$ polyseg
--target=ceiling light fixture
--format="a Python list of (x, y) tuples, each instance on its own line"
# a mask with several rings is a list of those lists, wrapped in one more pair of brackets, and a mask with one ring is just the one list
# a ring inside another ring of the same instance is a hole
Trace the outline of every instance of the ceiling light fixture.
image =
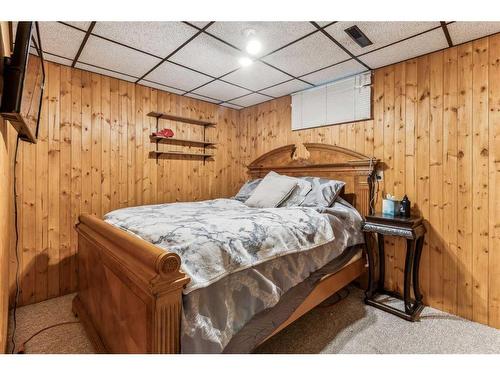
[(247, 40), (247, 43), (245, 48), (247, 52), (251, 55), (255, 55), (260, 52), (262, 48), (262, 44), (256, 37), (256, 30), (252, 28), (247, 28), (242, 31), (243, 34)]
[(254, 38), (248, 41), (246, 46), (246, 50), (249, 54), (254, 55), (255, 55), (261, 51), (262, 47), (262, 45), (260, 41)]
[(253, 62), (253, 60), (246, 56), (244, 56), (239, 58), (239, 62), (241, 66), (246, 67), (252, 64)]

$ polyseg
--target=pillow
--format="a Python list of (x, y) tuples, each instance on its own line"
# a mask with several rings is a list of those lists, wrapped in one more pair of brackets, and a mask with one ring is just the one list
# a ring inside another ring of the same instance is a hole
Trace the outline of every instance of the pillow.
[(310, 182), (303, 179), (287, 176), (282, 177), (287, 177), (296, 181), (298, 185), (294, 189), (290, 195), (285, 201), (280, 204), (280, 207), (285, 207), (300, 206), (305, 199), (307, 194), (311, 191), (312, 185)]
[(251, 207), (258, 207), (262, 208), (273, 207), (278, 207), (292, 192), (297, 185), (297, 181), (288, 177), (280, 175), (271, 171), (266, 175), (255, 189), (249, 198), (245, 202), (245, 204)]
[(249, 180), (245, 182), (245, 183), (240, 189), (237, 194), (232, 198), (234, 199), (243, 202), (244, 202), (249, 198), (252, 193), (262, 180), (262, 178), (258, 178), (258, 179)]
[(344, 186), (346, 182), (335, 180), (330, 180), (317, 177), (303, 177), (302, 179), (310, 182), (312, 186), (312, 190), (307, 194), (304, 201), (299, 205), (305, 207), (328, 207), (332, 205)]

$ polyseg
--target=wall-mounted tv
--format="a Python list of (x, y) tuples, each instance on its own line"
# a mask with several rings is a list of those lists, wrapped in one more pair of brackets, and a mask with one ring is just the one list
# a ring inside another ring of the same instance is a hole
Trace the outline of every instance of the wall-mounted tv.
[[(2, 94), (0, 109), (0, 114), (11, 123), (17, 129), (20, 139), (35, 143), (37, 139), (45, 76), (40, 36), (37, 22), (18, 22), (15, 37), (14, 51), (11, 57), (5, 57), (3, 77), (4, 84)], [(30, 50), (39, 56), (30, 55)]]

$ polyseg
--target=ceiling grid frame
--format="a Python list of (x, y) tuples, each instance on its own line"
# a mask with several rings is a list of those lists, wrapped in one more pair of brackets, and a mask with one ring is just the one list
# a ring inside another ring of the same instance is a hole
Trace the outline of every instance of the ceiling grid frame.
[[(255, 94), (266, 96), (270, 100), (276, 97), (264, 92), (271, 88), (297, 80), (313, 87), (321, 85), (309, 82), (303, 77), (329, 69), (333, 67), (353, 60), (371, 70), (369, 66), (358, 58), (435, 30), (441, 28), (450, 47), (454, 44), (446, 26), (455, 22), (438, 21), (440, 25), (429, 29), (360, 54), (353, 54), (324, 29), (338, 22), (332, 21), (320, 25), (314, 21), (309, 21), (316, 29), (261, 56), (252, 60), (261, 62), (270, 68), (274, 69), (286, 75), (290, 78), (256, 90), (252, 90), (246, 87), (228, 81), (223, 78), (243, 68), (239, 67), (221, 75), (215, 76), (172, 60), (170, 58), (201, 34), (205, 34), (241, 53), (245, 52), (233, 44), (211, 33), (209, 29), (216, 21), (207, 22), (202, 28), (186, 21), (181, 22), (197, 30), (195, 34), (180, 45), (166, 57), (162, 57), (95, 33), (94, 30), (96, 21), (92, 21), (87, 30), (65, 22), (58, 22), (64, 25), (83, 32), (85, 36), (77, 53), (71, 64), (72, 68), (79, 63), (98, 69), (130, 77), (136, 79), (135, 83), (147, 85), (147, 82), (164, 87), (167, 92), (168, 88), (181, 92), (183, 96), (190, 94), (207, 98), (210, 102), (222, 105), (227, 103), (233, 106), (239, 106), (230, 102)], [(262, 60), (264, 58), (282, 50), (319, 32), (322, 34), (338, 47), (348, 54), (350, 58), (314, 70), (297, 76)], [(91, 35), (161, 60), (139, 78), (126, 73), (80, 61), (80, 56), (86, 45), (87, 41)], [(145, 77), (166, 61), (180, 67), (210, 77), (209, 81), (188, 91), (148, 79)], [(249, 91), (245, 94), (228, 100), (223, 100), (200, 94), (194, 91), (216, 81), (219, 81)], [(52, 51), (43, 51), (48, 54), (61, 59), (69, 60), (58, 55)], [(341, 77), (331, 79), (335, 80)]]

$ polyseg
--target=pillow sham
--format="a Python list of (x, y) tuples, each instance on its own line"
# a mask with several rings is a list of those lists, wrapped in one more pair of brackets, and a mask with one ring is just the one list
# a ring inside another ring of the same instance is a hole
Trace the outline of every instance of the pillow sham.
[(297, 181), (293, 179), (283, 176), (271, 171), (265, 176), (255, 189), (249, 198), (245, 202), (245, 204), (251, 207), (267, 208), (272, 207), (278, 207), (284, 200), (288, 198), (297, 185)]
[(285, 207), (300, 206), (305, 199), (307, 195), (312, 189), (312, 185), (310, 182), (303, 179), (287, 176), (281, 176), (286, 177), (296, 181), (297, 185), (292, 192), (288, 198), (280, 204), (280, 207)]
[(311, 191), (307, 194), (304, 201), (299, 205), (305, 207), (328, 207), (332, 205), (337, 197), (340, 193), (345, 185), (345, 182), (336, 180), (330, 180), (317, 177), (303, 177), (301, 178), (311, 183), (312, 187)]
[(259, 179), (254, 179), (246, 181), (244, 185), (242, 186), (238, 192), (238, 193), (232, 198), (241, 202), (245, 202), (250, 196), (258, 185), (259, 185), (262, 180), (262, 178), (257, 178)]

